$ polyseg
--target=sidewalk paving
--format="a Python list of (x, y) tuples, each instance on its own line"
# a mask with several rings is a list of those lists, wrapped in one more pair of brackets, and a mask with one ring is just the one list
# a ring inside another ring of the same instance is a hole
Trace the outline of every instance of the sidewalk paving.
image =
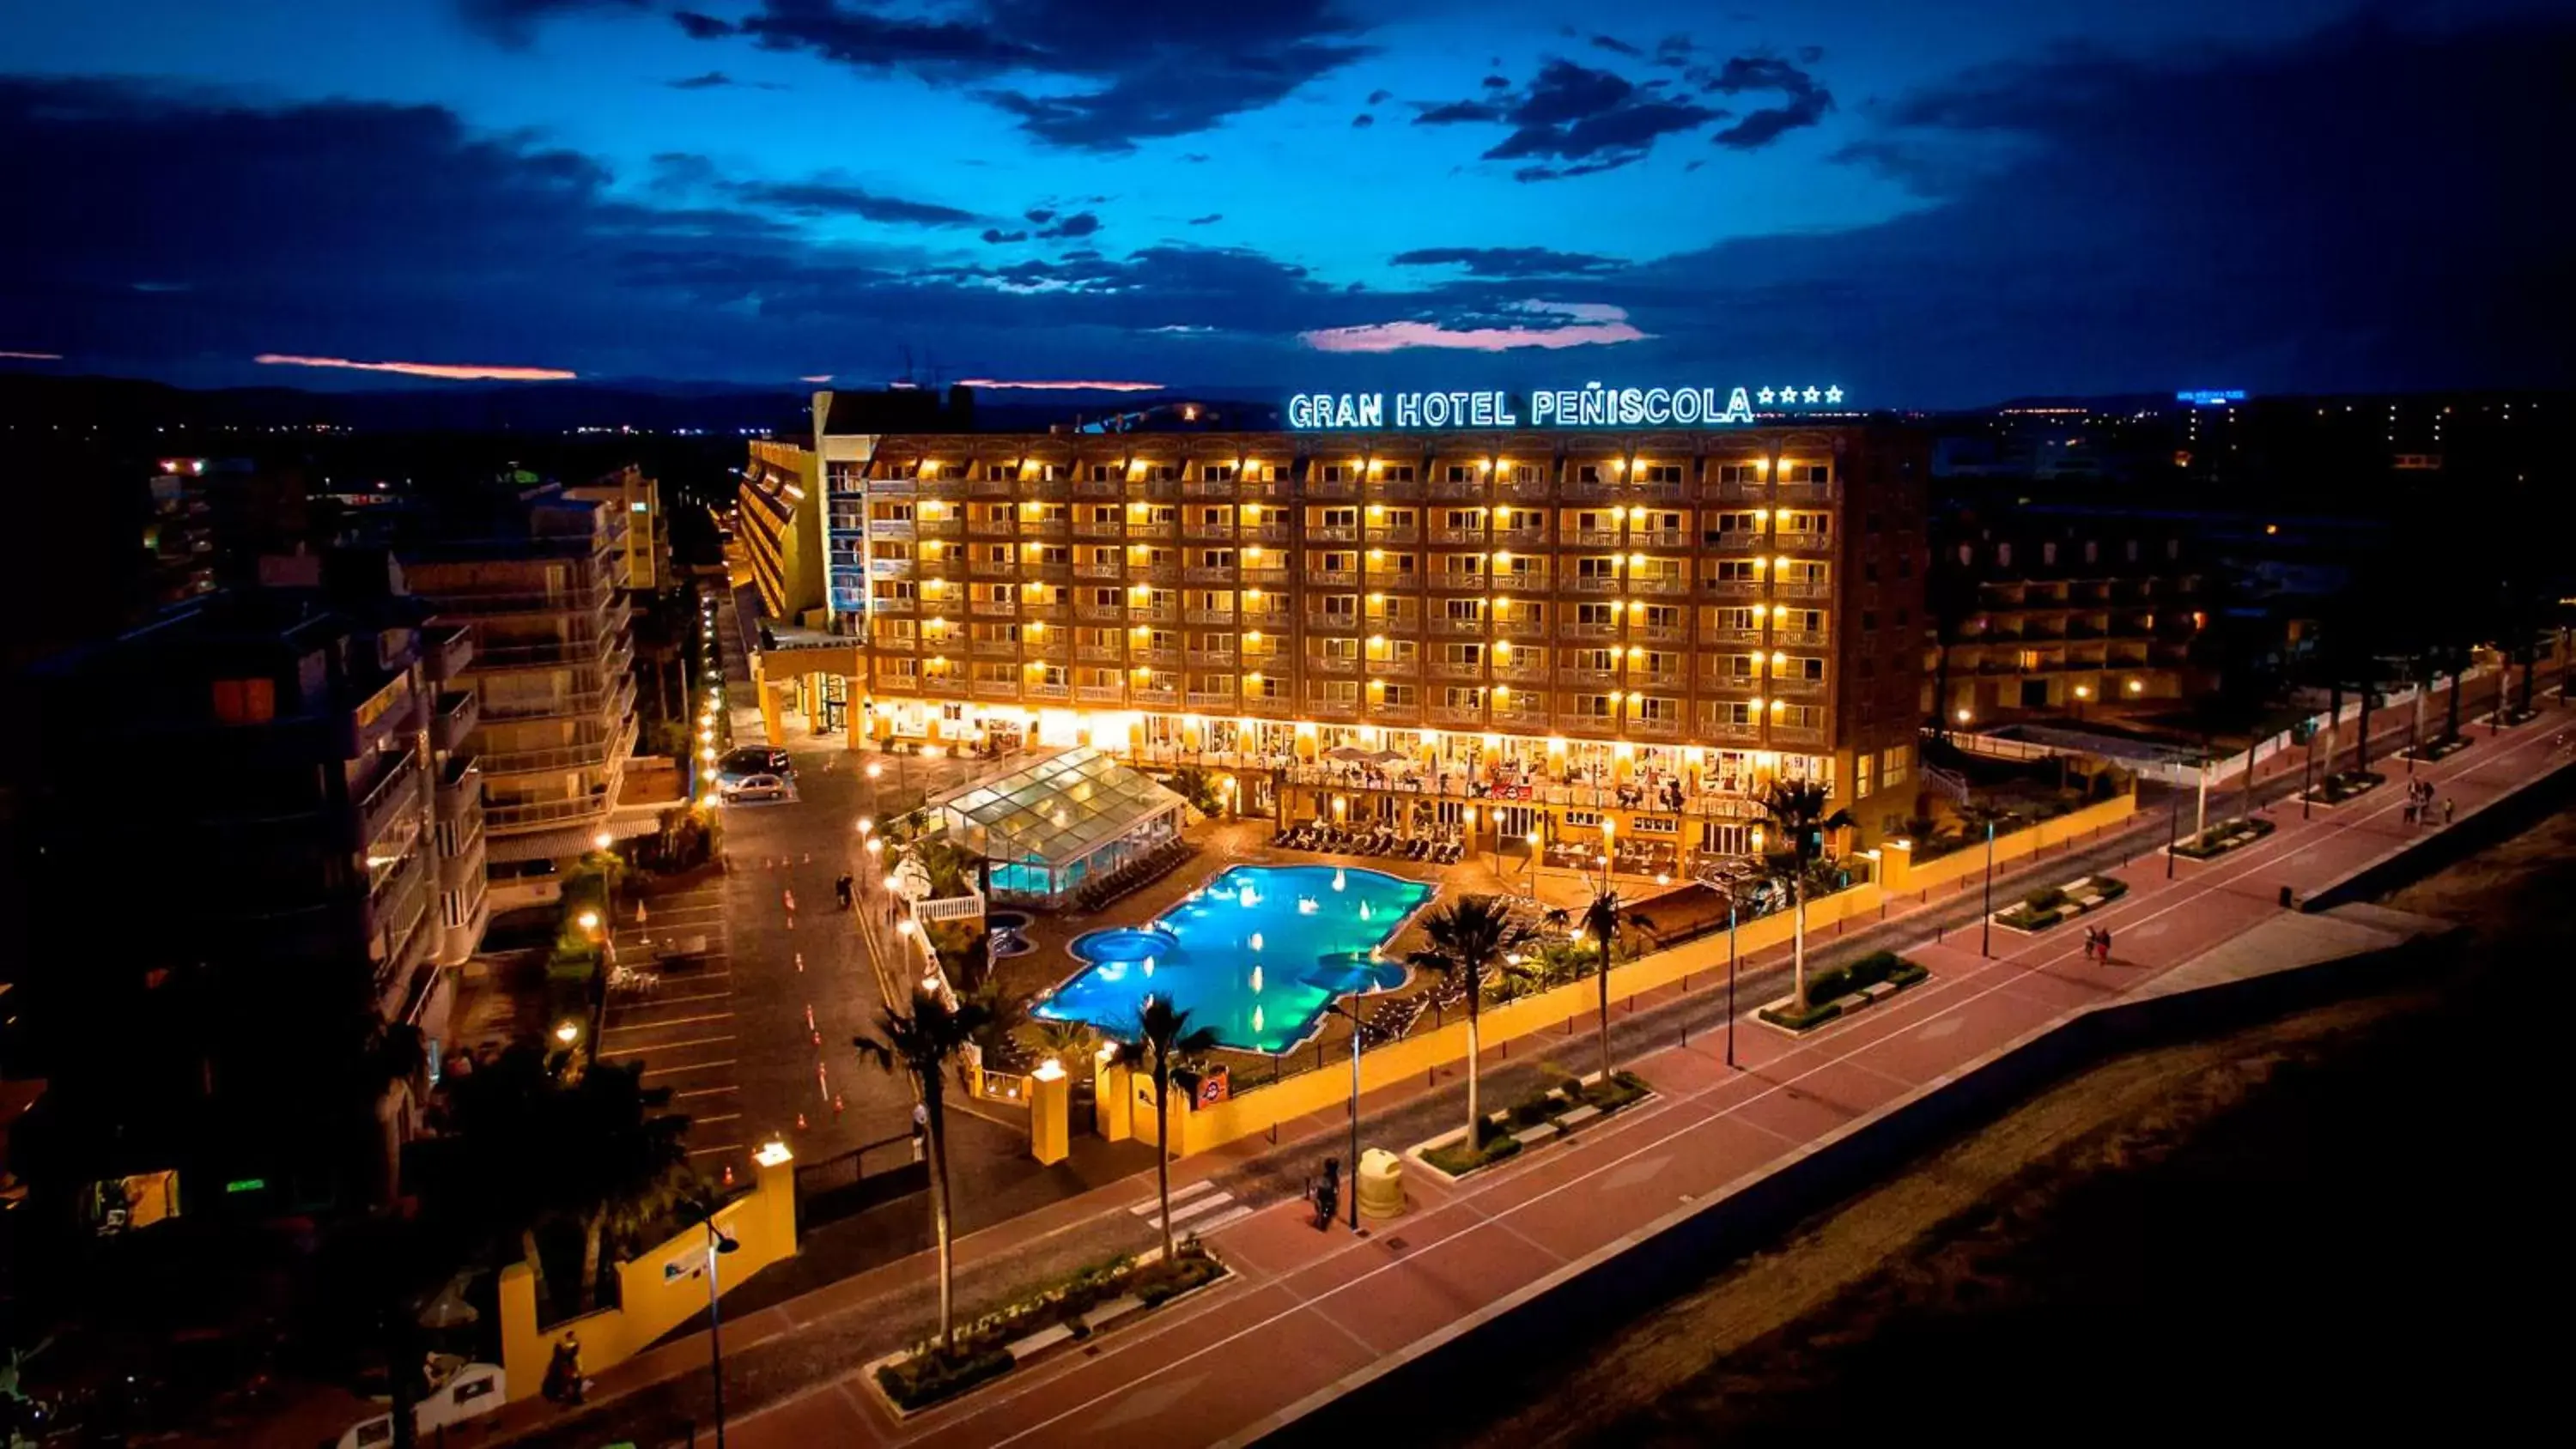
[[(1314, 1232), (1294, 1198), (1301, 1164), (1333, 1148), (1348, 1119), (1331, 1111), (1282, 1129), (1283, 1149), (1252, 1141), (1174, 1164), (1174, 1189), (1209, 1178), (1259, 1210), (1211, 1239), (1240, 1277), (1176, 1310), (897, 1425), (855, 1380), (859, 1363), (914, 1336), (927, 1318), (928, 1264), (907, 1259), (750, 1316), (727, 1329), (730, 1439), (745, 1445), (833, 1444), (1204, 1443), (1245, 1435), (1294, 1403), (1619, 1244), (1622, 1237), (1769, 1167), (2016, 1038), (2137, 990), (2282, 916), (2276, 893), (2286, 883), (2306, 895), (2404, 844), (2403, 791), (2394, 779), (2379, 791), (2302, 821), (2294, 799), (2270, 810), (2279, 828), (2262, 842), (2206, 863), (2180, 861), (2167, 881), (2154, 809), (2127, 834), (2032, 863), (2020, 876), (2041, 883), (2134, 855), (2127, 896), (2083, 921), (2115, 932), (2114, 965), (2084, 960), (2082, 930), (1995, 936), (1995, 958), (1980, 957), (1973, 936), (1924, 937), (1975, 906), (1957, 894), (1892, 907), (1887, 922), (1811, 948), (1828, 958), (1889, 941), (1934, 970), (1931, 982), (1801, 1040), (1748, 1022), (1735, 1031), (1739, 1070), (1728, 1070), (1703, 1019), (1723, 1000), (1705, 979), (1694, 994), (1612, 1006), (1617, 1051), (1656, 1085), (1660, 1099), (1450, 1190), (1410, 1180), (1411, 1212), (1362, 1239)], [(1130, 1208), (1151, 1195), (1150, 1178), (1098, 1189), (960, 1240), (960, 1303), (969, 1306), (1152, 1236)], [(704, 1342), (687, 1338), (603, 1375), (604, 1404), (570, 1420), (540, 1402), (513, 1406), (493, 1428), (526, 1443), (672, 1442), (690, 1419), (706, 1424)], [(2548, 710), (2539, 719), (2419, 771), (2459, 800), (2464, 819), (2559, 763), (2549, 745), (2560, 716)], [(1365, 1105), (1369, 1140), (1401, 1148), (1454, 1117), (1454, 1080), (1373, 1093)], [(1576, 1063), (1598, 1050), (1591, 1032), (1491, 1052), (1483, 1076), (1500, 1101), (1550, 1052)], [(2296, 788), (2295, 767), (2258, 785), (2259, 796)], [(1737, 1003), (1747, 1013), (1770, 994), (1747, 982)]]

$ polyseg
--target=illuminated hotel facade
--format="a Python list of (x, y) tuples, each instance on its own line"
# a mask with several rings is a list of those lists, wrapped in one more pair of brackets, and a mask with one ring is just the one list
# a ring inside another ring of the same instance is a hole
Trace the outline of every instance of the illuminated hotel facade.
[[(1926, 445), (1899, 429), (1824, 421), (1653, 430), (961, 432), (874, 435), (827, 463), (832, 555), (862, 566), (868, 592), (850, 642), (771, 652), (760, 661), (768, 714), (792, 678), (842, 672), (859, 701), (851, 743), (1100, 745), (1143, 761), (1228, 772), (1240, 807), (1293, 819), (1323, 812), (1421, 823), (1418, 813), (1333, 789), (1356, 753), (1401, 760), (1443, 824), (1505, 839), (1614, 822), (1689, 855), (1748, 849), (1753, 796), (1771, 776), (1824, 780), (1871, 839), (1911, 812), (1922, 664)], [(1523, 789), (1473, 815), (1468, 811), (1498, 763)]]

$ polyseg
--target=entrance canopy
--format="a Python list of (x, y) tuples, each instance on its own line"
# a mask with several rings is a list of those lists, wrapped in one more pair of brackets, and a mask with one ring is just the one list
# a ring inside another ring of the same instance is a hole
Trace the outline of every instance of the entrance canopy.
[(970, 785), (931, 800), (950, 839), (992, 861), (994, 894), (1050, 905), (1085, 882), (1149, 851), (1180, 833), (1188, 806), (1180, 796), (1096, 750), (1086, 747), (1069, 750)]

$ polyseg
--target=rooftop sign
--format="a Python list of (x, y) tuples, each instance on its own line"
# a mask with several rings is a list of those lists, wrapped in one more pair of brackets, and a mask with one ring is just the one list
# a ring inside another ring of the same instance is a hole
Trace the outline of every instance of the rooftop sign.
[(2248, 396), (2244, 389), (2198, 389), (2176, 391), (2175, 400), (2197, 406), (2244, 402)]
[(1543, 428), (1707, 426), (1755, 423), (1754, 407), (1789, 409), (1841, 406), (1845, 395), (1838, 386), (1731, 388), (1696, 386), (1611, 389), (1589, 382), (1582, 387), (1516, 394), (1503, 391), (1434, 391), (1293, 394), (1289, 400), (1286, 418), (1291, 429)]

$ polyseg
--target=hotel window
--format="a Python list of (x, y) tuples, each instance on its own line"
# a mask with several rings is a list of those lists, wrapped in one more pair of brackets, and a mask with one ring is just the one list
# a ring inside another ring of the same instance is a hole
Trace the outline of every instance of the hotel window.
[(2055, 542), (2049, 541), (2041, 544), (2042, 561), (2043, 565), (2054, 565), (2057, 560), (2057, 546)]
[(913, 545), (903, 541), (880, 541), (875, 544), (871, 552), (876, 562), (900, 563), (909, 562), (915, 557)]
[(1149, 607), (1162, 611), (1169, 611), (1176, 605), (1176, 591), (1168, 588), (1154, 588), (1147, 591), (1146, 600)]
[(1811, 682), (1821, 682), (1825, 676), (1825, 661), (1819, 657), (1791, 656), (1773, 670), (1773, 678)]
[(1618, 613), (1614, 605), (1599, 603), (1583, 603), (1575, 606), (1574, 623), (1579, 627), (1590, 629), (1615, 629), (1618, 621)]
[(1891, 789), (1903, 784), (1910, 771), (1911, 746), (1897, 746), (1881, 752), (1882, 789)]
[(920, 673), (920, 661), (911, 657), (893, 657), (873, 661), (872, 667), (881, 671), (887, 679), (917, 680)]
[(1117, 465), (1104, 463), (1092, 463), (1087, 466), (1086, 475), (1090, 482), (1115, 482), (1121, 477), (1121, 471)]
[(1496, 562), (1501, 566), (1496, 570), (1498, 575), (1523, 580), (1534, 580), (1544, 577), (1543, 559), (1529, 555), (1512, 555), (1507, 559), (1497, 556)]
[(984, 480), (989, 481), (1009, 481), (1017, 476), (1017, 470), (1007, 464), (994, 463), (987, 464), (984, 470)]
[(859, 464), (853, 461), (831, 461), (826, 463), (826, 478), (828, 491), (836, 493), (859, 492), (862, 476)]
[(1596, 556), (1583, 556), (1577, 559), (1576, 575), (1577, 579), (1596, 580), (1616, 580), (1620, 561), (1617, 556)]
[(1067, 476), (1066, 465), (1052, 463), (1038, 465), (1035, 475), (1039, 480), (1049, 482), (1060, 481)]
[[(1542, 511), (1531, 509), (1504, 509), (1497, 512), (1497, 526), (1510, 531), (1544, 531), (1547, 516)], [(1474, 526), (1472, 522), (1466, 526)]]
[(911, 648), (916, 641), (916, 622), (909, 619), (888, 619), (876, 622), (874, 629), (877, 643), (895, 648)]
[(1507, 467), (1511, 482), (1522, 485), (1534, 484), (1540, 481), (1540, 471), (1537, 465), (1529, 464), (1517, 464)]
[(1329, 660), (1350, 661), (1359, 657), (1359, 641), (1356, 637), (1338, 636), (1337, 637), (1311, 638), (1307, 641), (1313, 654), (1317, 657)]
[(1639, 465), (1635, 470), (1635, 481), (1642, 483), (1680, 483), (1683, 479), (1683, 468), (1677, 464), (1654, 464), (1650, 465)]
[(1464, 483), (1474, 481), (1477, 475), (1474, 469), (1466, 465), (1452, 463), (1445, 468), (1445, 481), (1452, 483)]
[(1820, 707), (1805, 705), (1786, 705), (1775, 711), (1775, 724), (1795, 729), (1813, 729), (1821, 726), (1824, 712)]
[(915, 586), (912, 580), (881, 580), (872, 580), (870, 597), (879, 603), (912, 602), (917, 596)]
[(1759, 583), (1762, 576), (1760, 564), (1752, 559), (1724, 559), (1715, 561), (1714, 579), (1720, 583)]
[(1349, 481), (1352, 469), (1347, 465), (1336, 463), (1328, 463), (1317, 466), (1317, 481), (1328, 483), (1338, 483)]
[(1228, 547), (1199, 550), (1199, 561), (1201, 566), (1211, 568), (1233, 568), (1236, 564), (1236, 552)]
[(1355, 552), (1347, 550), (1322, 550), (1311, 552), (1309, 556), (1312, 567), (1321, 572), (1349, 572), (1357, 567), (1359, 557)]
[(1829, 476), (1829, 466), (1824, 464), (1808, 463), (1783, 464), (1782, 473), (1783, 481), (1793, 483), (1820, 484), (1827, 483)]
[(1782, 608), (1774, 612), (1775, 627), (1781, 630), (1820, 633), (1825, 629), (1825, 614), (1823, 610)]
[(1243, 683), (1243, 693), (1246, 700), (1277, 701), (1286, 698), (1285, 682), (1275, 676), (1265, 675), (1258, 679), (1246, 679)]
[(1453, 508), (1444, 511), (1442, 527), (1457, 531), (1476, 531), (1484, 527), (1480, 510), (1465, 508)]
[(1719, 726), (1741, 728), (1757, 727), (1760, 721), (1750, 700), (1713, 701), (1710, 708), (1711, 719)]
[(1408, 683), (1387, 683), (1382, 691), (1384, 704), (1391, 709), (1412, 709), (1419, 703), (1419, 693), (1417, 687)]
[(1644, 623), (1649, 630), (1664, 631), (1678, 631), (1683, 625), (1683, 614), (1680, 607), (1671, 605), (1650, 605), (1644, 607)]
[(1070, 549), (1064, 545), (1058, 544), (1031, 545), (1024, 555), (1025, 560), (1041, 565), (1068, 565), (1070, 561)]
[(1384, 465), (1375, 476), (1387, 482), (1410, 482), (1415, 480), (1416, 468), (1411, 464)]
[(1015, 545), (1007, 544), (988, 544), (982, 546), (981, 562), (991, 565), (1010, 566), (1016, 562), (1017, 549)]
[(1587, 463), (1578, 465), (1575, 472), (1577, 483), (1596, 484), (1602, 481), (1600, 465)]
[(1200, 477), (1207, 481), (1232, 481), (1237, 475), (1237, 468), (1232, 464), (1203, 464), (1200, 469)]
[(1444, 705), (1454, 709), (1483, 709), (1486, 691), (1478, 686), (1449, 686), (1444, 688)]
[(1778, 516), (1779, 527), (1782, 532), (1824, 535), (1831, 531), (1831, 514), (1823, 511), (1802, 511), (1782, 510)]
[(1196, 526), (1205, 529), (1224, 529), (1232, 526), (1231, 509), (1223, 506), (1200, 507), (1197, 511)]
[(1167, 463), (1153, 465), (1148, 471), (1148, 476), (1157, 481), (1178, 481), (1182, 474), (1182, 468), (1180, 464)]
[(1418, 641), (1407, 639), (1391, 639), (1383, 642), (1381, 650), (1377, 657), (1384, 661), (1390, 661), (1409, 668), (1419, 665), (1420, 647)]
[(1465, 622), (1481, 622), (1484, 618), (1484, 602), (1478, 599), (1452, 599), (1443, 600), (1443, 616), (1448, 619)]
[(1568, 667), (1573, 670), (1607, 673), (1615, 669), (1621, 657), (1620, 650), (1605, 648), (1581, 648), (1568, 651), (1565, 657)]
[[(1482, 577), (1484, 573), (1484, 559), (1479, 555), (1447, 554), (1442, 556), (1444, 577), (1453, 580), (1471, 580)], [(1411, 555), (1399, 555), (1409, 562)]]
[(871, 504), (869, 514), (872, 521), (891, 523), (909, 523), (915, 520), (915, 505), (909, 501), (882, 501)]
[(1440, 662), (1451, 667), (1479, 668), (1483, 664), (1484, 647), (1477, 643), (1447, 643), (1440, 646)]
[(1315, 511), (1314, 517), (1316, 526), (1323, 528), (1339, 528), (1348, 529), (1357, 528), (1359, 521), (1359, 512), (1356, 508), (1344, 506), (1327, 508)]
[(1822, 585), (1828, 582), (1830, 575), (1830, 564), (1823, 562), (1793, 560), (1780, 576), (1779, 582), (1789, 584), (1803, 584)]
[(1864, 797), (1873, 793), (1872, 778), (1872, 757), (1865, 751), (1856, 754), (1854, 762), (1854, 797)]
[(1346, 594), (1321, 595), (1311, 602), (1320, 606), (1311, 611), (1333, 618), (1348, 622), (1356, 619), (1358, 612), (1358, 599), (1356, 595)]
[(1310, 682), (1310, 696), (1321, 704), (1347, 708), (1356, 706), (1358, 698), (1358, 681), (1347, 679), (1333, 679)]
[(1245, 481), (1276, 482), (1280, 475), (1280, 465), (1273, 463), (1248, 464), (1244, 469), (1242, 475)]
[(1642, 566), (1632, 569), (1631, 578), (1637, 581), (1655, 581), (1670, 586), (1679, 586), (1683, 579), (1684, 562), (1680, 559), (1668, 557), (1648, 557)]
[(1636, 717), (1640, 722), (1677, 723), (1679, 716), (1677, 701), (1667, 697), (1653, 696), (1641, 696), (1636, 701)]
[(1705, 531), (1709, 542), (1731, 541), (1736, 538), (1759, 534), (1762, 530), (1761, 519), (1755, 511), (1736, 510), (1718, 512), (1712, 516), (1712, 526)]
[(1631, 673), (1655, 676), (1665, 676), (1677, 672), (1681, 656), (1667, 651), (1648, 651), (1631, 657)]
[(1400, 582), (1409, 582), (1416, 574), (1417, 556), (1409, 552), (1389, 552), (1373, 550), (1367, 565), (1372, 574), (1400, 576)]
[(1757, 463), (1747, 462), (1721, 463), (1716, 466), (1717, 479), (1721, 484), (1736, 485), (1758, 484), (1762, 479), (1762, 467)]
[(1709, 611), (1709, 628), (1721, 631), (1754, 631), (1760, 628), (1759, 616), (1750, 607), (1721, 607)]
[(1606, 722), (1615, 717), (1609, 696), (1593, 694), (1575, 696), (1573, 713), (1578, 717), (1589, 721)]
[(1721, 654), (1708, 657), (1712, 664), (1711, 673), (1719, 678), (1749, 681), (1759, 676), (1761, 656), (1745, 654)]

